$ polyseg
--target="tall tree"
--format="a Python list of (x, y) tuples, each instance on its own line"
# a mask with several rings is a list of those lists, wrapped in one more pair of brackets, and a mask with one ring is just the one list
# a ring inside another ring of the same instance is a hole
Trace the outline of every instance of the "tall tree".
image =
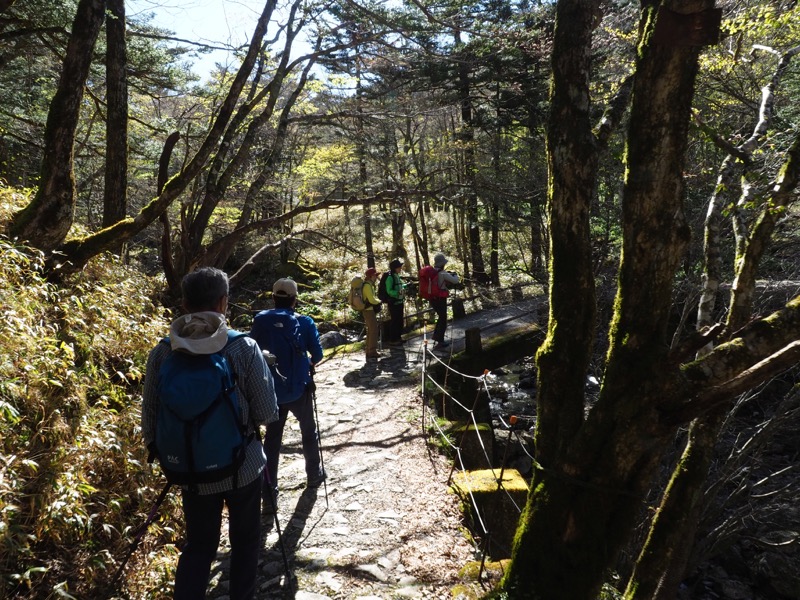
[[(715, 33), (713, 0), (642, 1), (642, 17), (625, 159), (626, 173), (623, 194), (623, 248), (600, 396), (587, 410), (583, 384), (594, 338), (595, 310), (588, 230), (590, 193), (596, 176), (596, 140), (590, 130), (589, 73), (592, 32), (599, 21), (599, 1), (558, 0), (553, 57), (553, 80), (548, 134), (550, 239), (550, 319), (547, 336), (537, 355), (538, 381), (535, 472), (514, 544), (511, 562), (500, 587), (513, 598), (588, 599), (596, 598), (607, 571), (631, 533), (660, 460), (679, 427), (777, 372), (794, 364), (800, 354), (800, 296), (772, 316), (745, 325), (706, 356), (696, 359), (693, 352), (709, 340), (700, 334), (670, 350), (668, 328), (674, 277), (682, 262), (689, 238), (684, 207), (685, 184), (683, 175), (692, 100), (701, 46)], [(796, 176), (796, 163), (790, 162), (785, 169), (787, 186)]]
[[(713, 313), (718, 290), (722, 277), (722, 253), (720, 231), (725, 208), (739, 204), (733, 213), (736, 220), (744, 221), (745, 206), (760, 204), (760, 209), (749, 223), (742, 222), (736, 227), (737, 257), (734, 281), (724, 332), (716, 341), (725, 341), (751, 317), (756, 271), (777, 223), (791, 199), (791, 193), (797, 183), (798, 137), (787, 153), (787, 160), (779, 177), (760, 200), (754, 191), (758, 186), (756, 181), (765, 177), (753, 159), (754, 151), (763, 143), (774, 117), (775, 93), (794, 56), (800, 52), (800, 45), (778, 55), (777, 67), (763, 89), (756, 124), (752, 133), (741, 144), (719, 140), (728, 153), (719, 170), (718, 180), (709, 203), (706, 220), (702, 295), (699, 303), (697, 325), (700, 331), (714, 326)], [(717, 443), (730, 406), (722, 404), (692, 422), (683, 453), (674, 472), (626, 590), (626, 598), (633, 600), (668, 600), (675, 597), (691, 554), (692, 546), (687, 540), (694, 540), (703, 507), (704, 487)], [(710, 344), (699, 351), (700, 357), (709, 353), (714, 346)], [(733, 195), (738, 188), (740, 194), (738, 201)]]
[(107, 92), (106, 147), (103, 214), (102, 227), (107, 227), (125, 218), (127, 205), (128, 139), (128, 113), (127, 56), (125, 31), (126, 27), (124, 0), (108, 0), (106, 23), (106, 80)]
[(79, 0), (57, 90), (51, 102), (45, 131), (44, 150), (39, 187), (33, 200), (27, 207), (15, 214), (9, 226), (10, 235), (30, 242), (42, 250), (53, 250), (65, 239), (72, 225), (75, 206), (75, 184), (73, 170), (73, 147), (83, 94), (92, 59), (94, 46), (105, 18), (105, 2), (101, 0)]
[(470, 70), (473, 61), (462, 40), (462, 33), (458, 27), (454, 33), (456, 55), (455, 60), (457, 67), (457, 86), (461, 117), (461, 122), (457, 137), (463, 145), (465, 189), (465, 213), (467, 221), (469, 254), (472, 264), (472, 277), (477, 283), (486, 285), (490, 280), (486, 272), (482, 249), (479, 222), (479, 208), (476, 176), (475, 127), (473, 116), (474, 112), (473, 105)]

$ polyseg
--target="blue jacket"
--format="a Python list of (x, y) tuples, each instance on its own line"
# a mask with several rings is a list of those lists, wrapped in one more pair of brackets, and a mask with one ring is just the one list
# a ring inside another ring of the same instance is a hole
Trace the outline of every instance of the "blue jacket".
[(292, 376), (285, 373), (293, 383), (289, 386), (296, 390), (300, 387), (300, 391), (290, 391), (285, 384), (284, 386), (279, 377), (275, 382), (275, 393), (279, 404), (294, 401), (301, 397), (305, 390), (306, 385), (311, 381), (310, 367), (320, 361), (323, 357), (323, 350), (320, 343), (318, 330), (314, 321), (311, 317), (295, 313), (293, 309), (287, 308), (279, 308), (261, 312), (256, 316), (250, 335), (256, 340), (263, 349), (267, 349), (280, 356), (281, 352), (277, 349), (268, 348), (268, 333), (260, 317), (272, 314), (282, 315), (293, 315), (299, 324), (299, 341), (304, 363), (296, 364), (292, 371)]

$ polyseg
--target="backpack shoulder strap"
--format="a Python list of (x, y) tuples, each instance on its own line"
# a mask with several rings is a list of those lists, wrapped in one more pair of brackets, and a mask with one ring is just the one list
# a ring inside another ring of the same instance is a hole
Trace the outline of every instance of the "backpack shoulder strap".
[(229, 329), (227, 332), (227, 340), (225, 348), (227, 348), (235, 341), (248, 335), (247, 333)]

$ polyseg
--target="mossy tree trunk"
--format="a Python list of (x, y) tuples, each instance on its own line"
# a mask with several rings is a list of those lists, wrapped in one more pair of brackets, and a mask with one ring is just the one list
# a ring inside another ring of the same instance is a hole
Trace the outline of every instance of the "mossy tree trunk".
[[(669, 600), (675, 597), (689, 561), (705, 498), (706, 480), (714, 455), (715, 447), (727, 415), (728, 403), (722, 405), (695, 420), (690, 427), (684, 452), (673, 473), (625, 593), (626, 600)], [(759, 142), (766, 134), (773, 115), (775, 89), (800, 46), (781, 57), (769, 84), (763, 87), (758, 120), (751, 136), (726, 157), (720, 168), (717, 185), (710, 200), (705, 226), (705, 263), (703, 279), (703, 294), (698, 310), (698, 327), (709, 327), (721, 271), (720, 227), (724, 194), (741, 186), (740, 205), (751, 201), (746, 182), (761, 176), (760, 172), (751, 172), (752, 163), (750, 159)], [(765, 199), (753, 223), (736, 228), (738, 254), (735, 266), (736, 277), (727, 314), (726, 332), (735, 332), (752, 318), (752, 299), (756, 283), (756, 271), (785, 207), (791, 201), (800, 176), (800, 136), (796, 136), (777, 181)], [(711, 344), (700, 350), (700, 355), (706, 355), (712, 348)]]
[(597, 171), (597, 143), (589, 124), (589, 68), (592, 31), (599, 19), (599, 1), (560, 0), (557, 5), (550, 120), (548, 130), (550, 248), (550, 320), (547, 338), (537, 355), (539, 385), (536, 434), (536, 470), (515, 541), (511, 564), (500, 586), (512, 597), (575, 600), (595, 598), (618, 553), (635, 526), (662, 455), (678, 428), (766, 374), (753, 365), (771, 356), (771, 369), (788, 367), (799, 352), (791, 345), (800, 325), (799, 300), (763, 323), (745, 326), (735, 338), (694, 363), (682, 364), (694, 354), (682, 347), (670, 353), (668, 324), (674, 278), (690, 239), (685, 217), (683, 172), (691, 108), (700, 47), (688, 45), (657, 45), (653, 36), (659, 7), (690, 15), (713, 7), (713, 0), (644, 2), (628, 133), (623, 201), (623, 248), (603, 382), (598, 402), (585, 414), (584, 384), (595, 332), (595, 299), (589, 237), (589, 209)]
[(106, 138), (106, 157), (104, 191), (104, 203), (102, 225), (105, 228), (125, 218), (127, 206), (127, 178), (128, 156), (127, 152), (128, 132), (128, 91), (126, 70), (127, 66), (127, 54), (125, 32), (126, 26), (124, 0), (109, 0), (106, 18), (106, 37), (107, 41), (106, 60), (107, 101)]
[(14, 215), (9, 227), (9, 234), (42, 250), (49, 251), (58, 247), (65, 239), (73, 223), (75, 207), (75, 185), (73, 167), (73, 149), (85, 84), (88, 76), (95, 44), (105, 17), (105, 2), (101, 0), (79, 0), (57, 89), (51, 101), (44, 133), (44, 151), (37, 192), (30, 204)]

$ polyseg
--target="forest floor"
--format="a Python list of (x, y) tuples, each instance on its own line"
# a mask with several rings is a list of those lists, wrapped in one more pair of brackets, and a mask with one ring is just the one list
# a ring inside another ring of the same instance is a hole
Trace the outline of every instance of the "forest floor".
[[(327, 484), (316, 489), (307, 489), (297, 421), (290, 415), (285, 432), (278, 479), (280, 488), (277, 526), (270, 517), (263, 517), (265, 540), (260, 566), (257, 598), (337, 599), (442, 598), (477, 598), (489, 589), (485, 572), (483, 585), (474, 581), (480, 556), (464, 525), (459, 501), (447, 486), (452, 462), (426, 440), (419, 386), (422, 354), (419, 341), (409, 341), (404, 348), (387, 349), (379, 360), (365, 361), (363, 352), (336, 356), (320, 364), (315, 375), (317, 411)], [(227, 549), (225, 539), (212, 578), (211, 598), (227, 598)], [(472, 578), (462, 575), (462, 569), (472, 563)], [(293, 578), (287, 586), (286, 563)]]

